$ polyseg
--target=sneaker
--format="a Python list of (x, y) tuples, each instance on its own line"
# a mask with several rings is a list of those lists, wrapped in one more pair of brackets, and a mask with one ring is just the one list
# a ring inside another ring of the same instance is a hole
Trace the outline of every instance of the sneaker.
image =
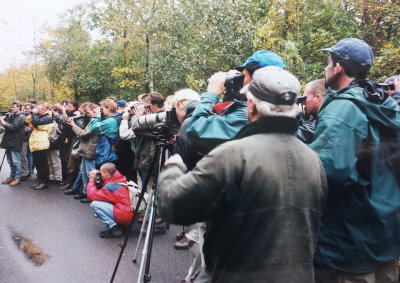
[(2, 181), (1, 184), (9, 184), (15, 180), (11, 178), (7, 178), (7, 179)]
[(42, 183), (41, 183), (33, 188), (35, 189), (33, 190), (40, 190), (48, 188), (48, 184)]
[(189, 244), (188, 240), (186, 236), (185, 235), (182, 239), (174, 244), (174, 248), (180, 250), (185, 250), (189, 249)]
[(37, 186), (41, 183), (40, 180), (37, 180), (37, 181), (30, 185), (30, 186), (28, 187), (33, 188)]
[(10, 184), (10, 186), (15, 186), (19, 184), (20, 184), (21, 180), (20, 179), (17, 179), (13, 180)]
[(103, 238), (118, 238), (123, 236), (123, 234), (122, 230), (119, 225), (116, 225), (109, 229), (100, 232), (100, 237)]

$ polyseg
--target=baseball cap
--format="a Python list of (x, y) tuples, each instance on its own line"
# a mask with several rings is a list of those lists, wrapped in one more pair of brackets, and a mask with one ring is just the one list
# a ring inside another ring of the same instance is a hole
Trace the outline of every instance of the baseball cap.
[(277, 105), (293, 105), (297, 96), (298, 96), (301, 88), (301, 84), (297, 78), (289, 72), (281, 68), (274, 66), (269, 66), (261, 68), (255, 71), (253, 75), (253, 79), (249, 85), (248, 89), (254, 97), (267, 102)]
[(276, 66), (285, 69), (285, 64), (281, 58), (280, 56), (279, 56), (275, 53), (271, 51), (263, 50), (255, 52), (251, 57), (249, 57), (242, 66), (238, 67), (237, 66), (236, 70), (242, 71), (245, 69), (249, 71), (250, 75), (254, 75), (252, 74), (258, 69), (267, 66)]
[(125, 100), (121, 100), (117, 101), (117, 107), (125, 107), (127, 103)]
[(341, 40), (335, 45), (329, 48), (324, 48), (319, 51), (327, 51), (332, 53), (340, 60), (340, 64), (353, 70), (357, 73), (366, 73), (371, 68), (373, 64), (374, 56), (371, 48), (365, 41), (355, 38), (346, 38)]

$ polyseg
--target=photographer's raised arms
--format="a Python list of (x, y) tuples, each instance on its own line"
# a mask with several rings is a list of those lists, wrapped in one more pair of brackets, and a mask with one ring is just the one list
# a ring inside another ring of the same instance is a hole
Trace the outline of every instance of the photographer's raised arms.
[[(400, 98), (400, 76), (393, 75), (380, 84), (366, 78), (374, 62), (373, 52), (369, 45), (360, 39), (346, 37), (331, 47), (320, 50), (327, 56), (324, 78), (303, 83), (304, 93), (300, 94), (302, 86), (295, 74), (288, 71), (281, 57), (272, 51), (262, 50), (256, 52), (234, 70), (217, 72), (207, 80), (207, 90), (200, 95), (190, 88), (178, 89), (170, 96), (156, 92), (142, 93), (134, 102), (109, 96), (98, 104), (65, 99), (52, 105), (31, 99), (24, 105), (19, 101), (11, 101), (11, 110), (0, 111), (0, 130), (4, 133), (0, 146), (4, 148), (11, 174), (1, 183), (12, 188), (31, 178), (36, 167), (36, 178), (30, 186), (40, 193), (54, 185), (83, 203), (87, 203), (106, 227), (98, 235), (103, 238), (122, 237), (126, 227), (138, 219), (144, 220), (144, 214), (134, 215), (138, 195), (145, 192), (152, 196), (158, 188), (159, 198), (146, 201), (151, 217), (150, 234), (166, 233), (169, 223), (185, 225), (184, 231), (176, 235), (175, 249), (190, 249), (191, 259), (186, 263), (188, 271), (183, 282), (260, 282), (321, 283), (360, 282), (383, 283), (398, 282), (398, 259), (400, 255)], [(173, 155), (162, 164), (167, 151)], [(164, 167), (159, 175), (157, 162)]]

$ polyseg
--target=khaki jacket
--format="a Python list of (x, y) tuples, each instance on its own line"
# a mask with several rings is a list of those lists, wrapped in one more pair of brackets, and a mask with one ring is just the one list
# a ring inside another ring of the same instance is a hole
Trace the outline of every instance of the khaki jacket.
[(38, 128), (34, 127), (31, 121), (31, 115), (30, 115), (25, 118), (25, 122), (28, 123), (28, 126), (33, 129), (33, 130), (29, 139), (29, 143), (30, 151), (32, 152), (36, 151), (49, 149), (50, 145), (49, 138), (48, 140), (48, 135), (53, 127), (53, 123), (49, 124), (42, 125), (38, 125)]

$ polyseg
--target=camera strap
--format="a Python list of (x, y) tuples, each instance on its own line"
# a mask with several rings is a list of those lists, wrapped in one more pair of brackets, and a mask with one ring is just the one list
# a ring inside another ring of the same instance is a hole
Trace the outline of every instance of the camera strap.
[(226, 114), (234, 111), (240, 107), (246, 107), (246, 102), (240, 101), (234, 100), (236, 101), (231, 101), (219, 103), (215, 105), (214, 105), (212, 113), (214, 114), (222, 117), (223, 116)]

